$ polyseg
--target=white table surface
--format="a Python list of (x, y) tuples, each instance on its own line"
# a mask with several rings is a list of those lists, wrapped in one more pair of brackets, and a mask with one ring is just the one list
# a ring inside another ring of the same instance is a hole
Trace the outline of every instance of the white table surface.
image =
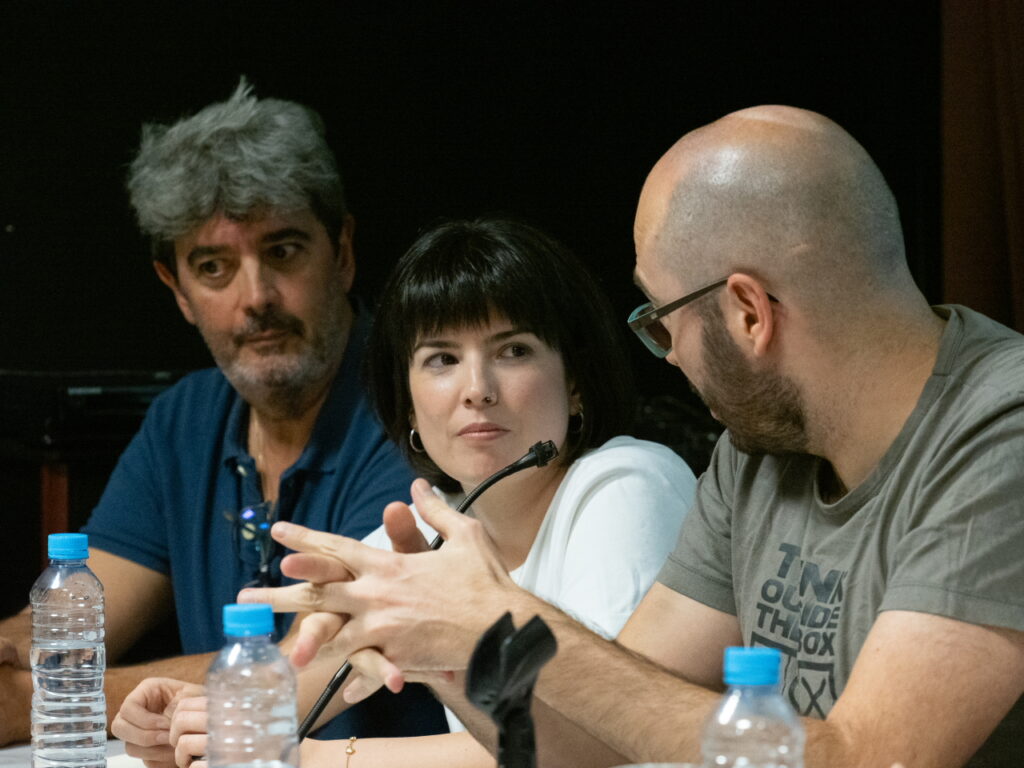
[[(130, 757), (124, 754), (124, 744), (117, 740), (107, 740), (108, 768), (143, 768), (143, 761)], [(24, 768), (31, 766), (31, 747), (28, 743), (0, 749), (0, 766), (17, 766)]]

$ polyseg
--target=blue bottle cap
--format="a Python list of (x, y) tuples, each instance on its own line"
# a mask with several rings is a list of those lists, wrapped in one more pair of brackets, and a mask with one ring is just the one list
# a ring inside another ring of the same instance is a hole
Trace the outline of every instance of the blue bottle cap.
[(729, 647), (725, 649), (724, 662), (724, 680), (727, 685), (777, 685), (780, 676), (781, 664), (781, 653), (778, 649), (761, 647), (755, 648)]
[(81, 560), (88, 559), (88, 534), (76, 533), (58, 533), (48, 535), (48, 558), (56, 560)]
[(274, 621), (272, 607), (267, 604), (226, 604), (223, 608), (223, 619), (224, 635), (229, 636), (244, 637), (271, 634), (274, 630)]

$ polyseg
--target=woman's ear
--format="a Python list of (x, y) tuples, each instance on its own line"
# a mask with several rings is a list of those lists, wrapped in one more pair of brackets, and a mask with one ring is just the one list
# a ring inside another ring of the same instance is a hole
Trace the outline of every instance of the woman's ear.
[(574, 416), (582, 411), (582, 399), (581, 395), (573, 382), (570, 381), (568, 394), (569, 396), (569, 412), (570, 416)]

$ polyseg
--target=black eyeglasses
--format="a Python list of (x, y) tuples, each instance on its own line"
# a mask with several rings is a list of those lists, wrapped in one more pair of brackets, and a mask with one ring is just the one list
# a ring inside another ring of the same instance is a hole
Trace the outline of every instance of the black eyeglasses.
[(253, 578), (244, 584), (243, 588), (276, 586), (280, 581), (278, 565), (276, 568), (275, 557), (279, 546), (270, 536), (270, 528), (276, 520), (277, 508), (275, 502), (266, 501), (244, 507), (237, 513), (224, 512), (225, 517), (233, 523), (233, 536), (236, 553), (245, 568), (252, 568)]
[(671, 335), (660, 320), (664, 316), (701, 297), (713, 290), (725, 285), (729, 278), (724, 278), (699, 289), (665, 305), (655, 308), (651, 302), (647, 302), (637, 307), (630, 315), (627, 322), (629, 326), (649, 350), (657, 357), (664, 358), (671, 349)]

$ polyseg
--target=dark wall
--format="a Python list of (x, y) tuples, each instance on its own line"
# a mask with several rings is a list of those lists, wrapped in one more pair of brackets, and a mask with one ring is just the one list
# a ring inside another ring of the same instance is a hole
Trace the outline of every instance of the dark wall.
[[(901, 202), (914, 270), (931, 298), (938, 298), (938, 11), (934, 3), (790, 2), (384, 3), (222, 2), (205, 4), (21, 1), (0, 3), (0, 368), (188, 368), (207, 364), (205, 351), (155, 279), (123, 194), (123, 177), (144, 120), (169, 121), (229, 95), (243, 72), (263, 95), (294, 99), (315, 107), (326, 119), (357, 217), (358, 291), (372, 296), (387, 270), (422, 225), (437, 218), (499, 211), (527, 218), (563, 239), (594, 266), (623, 317), (641, 298), (631, 286), (633, 209), (645, 173), (681, 133), (737, 108), (771, 101), (819, 110), (845, 125), (877, 159)], [(637, 367), (648, 391), (679, 390), (681, 379), (636, 346)]]

